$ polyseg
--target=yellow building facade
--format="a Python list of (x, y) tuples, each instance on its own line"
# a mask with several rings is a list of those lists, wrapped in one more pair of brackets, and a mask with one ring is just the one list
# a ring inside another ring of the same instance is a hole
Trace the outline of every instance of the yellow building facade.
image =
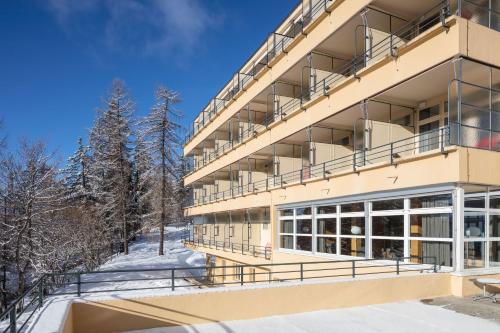
[(258, 264), (356, 258), (392, 259), (401, 258), (408, 262), (434, 263), (453, 272), (489, 274), (500, 272), (500, 59), (500, 2), (487, 0), (415, 1), (365, 0), (352, 1), (303, 0), (236, 73), (195, 119), (184, 146), (184, 154), (190, 162), (190, 171), (184, 179), (192, 197), (184, 212), (191, 220), (189, 237), (185, 243), (203, 252), (217, 265)]

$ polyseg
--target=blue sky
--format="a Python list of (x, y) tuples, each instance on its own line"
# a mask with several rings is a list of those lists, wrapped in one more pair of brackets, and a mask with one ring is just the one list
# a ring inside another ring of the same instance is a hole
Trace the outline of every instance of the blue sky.
[(136, 103), (138, 116), (146, 114), (154, 102), (153, 89), (160, 83), (180, 92), (183, 100), (179, 107), (185, 114), (184, 124), (188, 124), (201, 109), (296, 4), (295, 0), (37, 0), (1, 0), (0, 6), (0, 112), (11, 148), (21, 138), (46, 140), (50, 150), (57, 150), (58, 156), (64, 159), (74, 151), (78, 137), (86, 137), (96, 112), (114, 77), (124, 79)]

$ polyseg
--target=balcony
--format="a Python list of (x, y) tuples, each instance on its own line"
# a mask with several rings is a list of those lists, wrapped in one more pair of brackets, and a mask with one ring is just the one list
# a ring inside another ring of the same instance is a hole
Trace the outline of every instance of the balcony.
[(281, 24), (277, 30), (269, 35), (261, 46), (251, 57), (239, 71), (233, 75), (231, 79), (209, 104), (204, 109), (195, 120), (192, 127), (187, 134), (185, 141), (187, 143), (200, 131), (234, 99), (247, 88), (260, 76), (263, 71), (270, 67), (295, 44), (294, 41), (305, 35), (309, 27), (313, 26), (315, 21), (322, 17), (322, 14), (330, 13), (335, 4), (342, 2), (337, 0), (314, 0), (311, 2), (301, 2), (298, 7), (293, 10), (291, 16), (287, 17), (288, 24)]
[(193, 202), (193, 206), (202, 205), (237, 197), (252, 193), (263, 192), (278, 188), (281, 188), (314, 180), (329, 178), (340, 173), (351, 172), (356, 172), (361, 168), (380, 163), (384, 163), (397, 164), (400, 159), (408, 156), (436, 150), (446, 153), (446, 147), (450, 145), (450, 131), (449, 127), (443, 127), (438, 129), (387, 144), (379, 146), (367, 151), (355, 151), (354, 153), (321, 163), (308, 166), (295, 171), (289, 172), (274, 176), (267, 177), (261, 180), (237, 186), (231, 186), (229, 189), (212, 193), (198, 197)]
[(271, 247), (247, 244), (213, 240), (200, 237), (183, 239), (183, 243), (187, 246), (195, 248), (204, 248), (213, 249), (217, 251), (225, 252), (233, 254), (249, 255), (258, 258), (262, 258), (267, 260), (271, 260), (272, 251)]
[[(375, 34), (377, 38), (372, 38), (370, 43), (365, 45), (359, 41), (360, 37), (356, 38), (362, 23), (361, 17), (353, 19), (336, 34), (340, 36), (333, 35), (319, 46), (317, 51), (312, 51), (308, 59), (304, 59), (293, 67), (286, 75), (262, 92), (246, 108), (230, 120), (240, 125), (241, 129), (237, 129), (223, 145), (214, 145), (206, 155), (197, 150), (193, 152), (196, 157), (190, 171), (195, 171), (210, 163), (254, 137), (259, 135), (277, 124), (289, 115), (299, 110), (309, 107), (322, 97), (331, 94), (336, 87), (356, 76), (359, 71), (375, 63), (389, 55), (396, 57), (397, 50), (437, 24), (445, 24), (445, 20), (451, 9), (441, 2), (409, 23), (400, 19), (373, 9), (362, 17), (372, 22), (371, 34)], [(336, 40), (349, 38), (354, 30), (355, 47), (342, 50), (331, 49)], [(275, 89), (276, 84), (283, 84), (290, 81), (289, 85), (299, 81), (298, 94), (283, 93), (283, 89)], [(254, 116), (253, 120), (250, 116), (242, 120), (240, 114), (246, 115), (251, 110), (265, 115), (261, 117)], [(352, 59), (331, 55), (338, 52), (354, 55)], [(385, 28), (393, 33), (382, 32)], [(260, 109), (257, 104), (263, 105)], [(365, 50), (360, 53), (359, 49)]]
[[(329, 95), (345, 82), (357, 76), (357, 72), (387, 57), (397, 57), (400, 51), (411, 45), (411, 41), (422, 34), (431, 31), (434, 26), (447, 26), (450, 19), (446, 19), (453, 10), (446, 2), (441, 2), (417, 18), (409, 22), (397, 21), (396, 17), (391, 19), (393, 25), (389, 29), (392, 33), (385, 33), (371, 27), (372, 41), (364, 46), (366, 51), (348, 61), (337, 58), (332, 58), (331, 62), (336, 61), (335, 69), (329, 68), (322, 68), (321, 64), (329, 56), (318, 52), (312, 52), (311, 57), (315, 57), (314, 61), (316, 68), (309, 68), (311, 75), (307, 76), (302, 75), (304, 82), (300, 88), (301, 94), (292, 98), (286, 97), (280, 99), (281, 95), (277, 94), (269, 101), (260, 101), (264, 105), (261, 109), (254, 107), (265, 116), (241, 117), (251, 109), (240, 111), (237, 117), (233, 117), (235, 129), (229, 139), (221, 144), (212, 146), (205, 154), (195, 149), (194, 156), (198, 155), (191, 164), (191, 172), (196, 171), (212, 162), (255, 137), (260, 135), (279, 123), (285, 118), (301, 109), (305, 109), (310, 107), (323, 97)], [(490, 16), (489, 21), (485, 21), (484, 16), (476, 7), (475, 15), (463, 14), (472, 20), (493, 28), (497, 27), (494, 18), (497, 13), (493, 10), (482, 7)], [(370, 22), (385, 21), (380, 19), (381, 14), (374, 11), (370, 14), (366, 14)], [(290, 70), (294, 72), (303, 71), (308, 68), (307, 64), (301, 64)], [(319, 57), (324, 57), (323, 61)]]

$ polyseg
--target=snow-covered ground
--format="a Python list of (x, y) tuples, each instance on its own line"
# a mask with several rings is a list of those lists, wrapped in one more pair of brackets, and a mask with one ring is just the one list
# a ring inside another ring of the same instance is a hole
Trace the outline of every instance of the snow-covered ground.
[[(171, 268), (205, 266), (205, 255), (199, 252), (195, 252), (184, 247), (180, 240), (181, 231), (169, 226), (166, 231), (168, 236), (164, 244), (164, 256), (158, 256), (158, 233), (151, 233), (143, 236), (130, 247), (129, 255), (119, 255), (101, 266), (98, 273), (82, 275), (82, 294), (99, 295), (116, 295), (119, 291), (120, 296), (136, 295), (145, 296), (145, 292), (149, 295), (156, 295), (170, 290), (171, 282)], [(199, 276), (204, 274), (203, 270), (193, 269), (191, 270), (180, 270), (175, 272), (175, 286), (178, 287), (193, 284), (188, 282), (183, 278), (191, 276)], [(142, 270), (138, 272), (116, 272), (106, 273), (106, 271), (115, 271), (118, 270)], [(127, 291), (127, 289), (142, 289), (142, 291), (138, 290)], [(160, 271), (146, 271), (149, 269), (155, 269)], [(110, 280), (112, 282), (101, 282)], [(77, 287), (73, 286), (72, 291)]]
[(314, 333), (335, 332), (342, 333), (346, 332), (367, 333), (404, 333), (439, 332), (468, 333), (472, 332), (491, 333), (500, 333), (500, 325), (487, 320), (462, 314), (436, 306), (427, 305), (417, 301), (404, 302), (331, 310), (327, 310), (289, 315), (266, 317), (252, 320), (230, 321), (215, 323), (132, 331), (127, 333), (252, 333), (256, 332), (263, 333)]
[[(99, 269), (102, 273), (82, 275), (82, 297), (78, 298), (74, 295), (60, 296), (53, 296), (45, 300), (44, 305), (33, 317), (26, 331), (36, 333), (41, 332), (46, 333), (59, 332), (64, 322), (70, 304), (76, 300), (92, 300), (129, 297), (127, 298), (150, 296), (157, 296), (171, 293), (171, 267), (197, 267), (205, 265), (205, 254), (184, 248), (180, 240), (181, 231), (174, 227), (166, 227), (167, 238), (164, 243), (164, 256), (158, 256), (158, 233), (150, 233), (141, 237), (130, 246), (129, 255), (120, 254), (103, 265)], [(190, 275), (200, 275), (204, 272), (198, 269), (176, 272), (175, 286), (191, 284), (184, 279)], [(166, 270), (147, 272), (123, 272), (105, 273), (106, 271), (119, 270), (131, 270), (134, 269), (140, 270), (155, 269), (166, 269)], [(72, 285), (61, 289), (57, 292), (76, 292), (76, 286)], [(99, 282), (106, 280), (133, 280), (137, 281)], [(197, 289), (197, 287), (185, 287), (180, 290)], [(6, 327), (7, 323), (0, 323), (0, 328)], [(155, 280), (140, 280), (146, 278)], [(125, 289), (140, 289), (127, 291)]]

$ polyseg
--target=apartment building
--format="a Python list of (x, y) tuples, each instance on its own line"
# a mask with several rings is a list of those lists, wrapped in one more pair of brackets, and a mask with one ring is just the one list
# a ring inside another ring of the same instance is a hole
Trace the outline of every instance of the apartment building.
[(184, 145), (184, 155), (190, 160), (190, 171), (184, 179), (192, 197), (184, 213), (192, 219), (191, 235), (186, 244), (206, 253), (216, 262), (223, 265), (289, 262), (348, 258), (403, 259), (409, 262), (433, 263), (455, 272), (492, 273), (500, 269), (500, 0), (356, 0), (302, 0), (197, 116)]

